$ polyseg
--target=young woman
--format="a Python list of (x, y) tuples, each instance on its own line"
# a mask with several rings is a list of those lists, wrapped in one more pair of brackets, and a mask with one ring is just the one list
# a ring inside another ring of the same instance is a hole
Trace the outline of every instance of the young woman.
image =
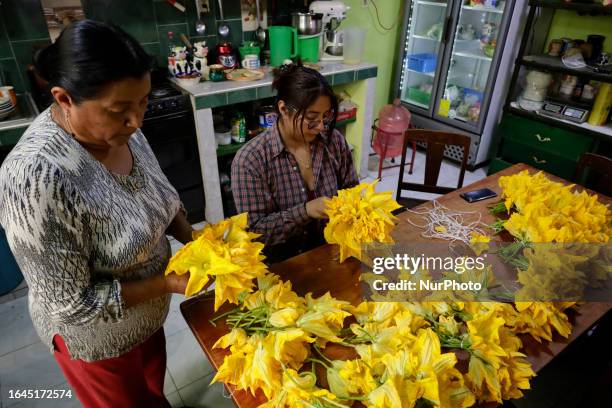
[(276, 71), (273, 86), (277, 93), (276, 102), (278, 121), (274, 127), (249, 142), (237, 154), (232, 164), (232, 189), (238, 212), (247, 212), (251, 231), (262, 234), (261, 240), (265, 243), (268, 262), (277, 262), (322, 244), (325, 213), (324, 199), (336, 195), (337, 191), (358, 184), (358, 179), (353, 164), (351, 152), (343, 135), (334, 128), (338, 103), (331, 87), (319, 72), (299, 65), (286, 65)]
[(0, 224), (5, 230), (10, 247), (29, 286), (29, 311), (38, 334), (53, 353), (68, 381), (84, 407), (170, 407), (163, 393), (166, 358), (163, 324), (167, 315), (171, 293), (184, 293), (188, 276), (163, 275), (171, 252), (166, 232), (184, 243), (191, 239), (191, 227), (187, 222), (177, 193), (162, 172), (140, 129), (150, 90), (149, 57), (135, 40), (118, 28), (91, 21), (82, 21), (66, 28), (55, 43), (40, 51), (35, 58), (35, 65), (40, 75), (48, 81), (55, 103), (36, 118), (0, 168)]

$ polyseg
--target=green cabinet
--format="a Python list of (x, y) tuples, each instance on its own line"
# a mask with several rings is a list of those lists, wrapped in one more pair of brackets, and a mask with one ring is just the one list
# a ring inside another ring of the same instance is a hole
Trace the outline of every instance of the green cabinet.
[(17, 143), (27, 128), (27, 126), (22, 127), (14, 128), (11, 129), (0, 130), (0, 146), (5, 149), (13, 146)]
[[(581, 155), (586, 152), (591, 151), (594, 145), (594, 141), (592, 137), (552, 126), (547, 124), (512, 114), (505, 113), (498, 130), (501, 143), (498, 160), (513, 163), (522, 162), (564, 178), (572, 178)], [(500, 164), (496, 162), (496, 167)]]

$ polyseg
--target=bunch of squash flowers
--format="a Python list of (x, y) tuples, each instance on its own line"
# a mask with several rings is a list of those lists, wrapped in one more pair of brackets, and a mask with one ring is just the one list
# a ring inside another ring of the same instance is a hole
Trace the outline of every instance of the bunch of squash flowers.
[(239, 295), (245, 292), (252, 292), (254, 288), (254, 279), (263, 276), (267, 270), (267, 266), (262, 262), (265, 258), (262, 252), (264, 244), (252, 241), (260, 235), (247, 231), (247, 213), (242, 213), (213, 225), (207, 225), (200, 231), (193, 232), (193, 240), (180, 249), (171, 259), (166, 269), (166, 275), (173, 272), (179, 275), (190, 273), (185, 295), (191, 296), (202, 291), (211, 280), (215, 278), (215, 311), (226, 301), (237, 305)]
[[(518, 308), (509, 303), (488, 302), (363, 302), (354, 306), (326, 294), (317, 298), (308, 294), (302, 298), (292, 291), (290, 283), (281, 281), (276, 275), (268, 274), (258, 280), (258, 290), (243, 297), (238, 307), (214, 318), (214, 323), (223, 318), (232, 330), (216, 342), (214, 348), (230, 349), (212, 382), (219, 381), (253, 393), (260, 389), (268, 400), (263, 406), (268, 408), (301, 407), (348, 407), (356, 405), (374, 408), (427, 406), (440, 407), (467, 407), (484, 402), (498, 402), (521, 397), (535, 374), (521, 350), (523, 341), (517, 335), (524, 332), (541, 340), (542, 332), (532, 332)], [(337, 348), (333, 354), (326, 351), (331, 347)], [(340, 354), (345, 358), (331, 358)]]
[[(504, 248), (500, 254), (518, 269), (517, 281), (522, 285), (516, 294), (516, 307), (521, 313), (521, 322), (517, 324), (517, 332), (529, 332), (538, 340), (550, 340), (555, 331), (565, 337), (569, 336), (572, 329), (564, 310), (576, 306), (576, 302), (581, 299), (586, 288), (599, 286), (610, 278), (612, 273), (609, 261), (612, 256), (609, 245), (611, 226), (610, 208), (598, 201), (597, 195), (591, 195), (584, 191), (576, 192), (573, 186), (551, 181), (541, 172), (531, 174), (526, 170), (513, 175), (500, 177), (499, 182), (504, 200), (491, 208), (493, 214), (508, 214), (507, 220), (500, 219), (492, 225), (496, 231), (506, 230), (515, 238), (515, 242)], [(552, 302), (546, 300), (561, 300)]]
[(393, 243), (391, 233), (395, 225), (395, 218), (391, 212), (401, 207), (392, 197), (392, 192), (376, 193), (375, 188), (377, 181), (370, 183), (362, 183), (354, 187), (338, 191), (338, 195), (326, 201), (326, 210), (329, 220), (324, 231), (326, 242), (339, 245), (340, 249), (340, 262), (351, 256), (362, 261), (362, 249), (364, 245), (372, 243)]

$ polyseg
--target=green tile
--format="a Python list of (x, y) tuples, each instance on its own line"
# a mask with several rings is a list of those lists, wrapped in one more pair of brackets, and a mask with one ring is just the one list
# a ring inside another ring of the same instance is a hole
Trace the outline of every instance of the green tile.
[(228, 93), (228, 104), (233, 104), (243, 102), (251, 101), (257, 99), (257, 93), (255, 88), (251, 88), (249, 89), (245, 89), (233, 91)]
[(159, 41), (155, 24), (154, 2), (141, 0), (137, 1), (113, 0), (81, 0), (85, 14), (87, 18), (102, 21), (111, 22), (121, 27), (137, 39), (140, 43), (149, 43)]
[(363, 80), (368, 78), (372, 78), (377, 76), (377, 68), (366, 68), (368, 69), (364, 69), (357, 71), (357, 80)]
[(158, 25), (167, 24), (186, 23), (186, 13), (179, 10), (173, 6), (165, 0), (159, 1), (160, 0), (153, 2), (155, 13), (156, 21)]
[(260, 99), (272, 97), (276, 95), (276, 91), (271, 88), (273, 87), (269, 86), (263, 86), (265, 87), (261, 87), (257, 88), (257, 99)]
[(230, 30), (230, 38), (227, 40), (229, 41), (234, 45), (238, 46), (242, 41), (242, 26), (241, 21), (228, 21), (225, 23), (229, 26)]
[(22, 80), (21, 73), (14, 59), (4, 59), (0, 61), (0, 76), (4, 84), (13, 86), (16, 92), (23, 92), (27, 90), (24, 85)]
[(49, 38), (49, 35), (40, 0), (3, 0), (0, 8), (10, 41), (16, 41)]
[[(222, 2), (224, 17), (226, 19), (241, 19), (241, 9), (240, 0), (223, 0), (223, 4)], [(218, 8), (218, 1), (211, 0), (209, 3), (214, 3), (214, 6), (211, 4), (211, 8), (215, 8), (215, 15), (217, 20), (220, 20), (221, 18)]]
[(12, 43), (12, 47), (15, 55), (16, 61), (21, 73), (24, 82), (24, 86), (28, 91), (30, 87), (28, 76), (28, 66), (33, 64), (33, 59), (35, 52), (51, 44), (49, 39), (44, 41), (21, 41)]
[(9, 41), (6, 32), (1, 16), (0, 17), (0, 58), (12, 58), (13, 56)]
[(156, 42), (154, 43), (141, 44), (141, 45), (147, 54), (148, 54), (155, 59), (156, 63), (159, 65), (160, 62), (163, 62), (165, 66), (165, 62), (162, 61), (164, 60), (160, 60), (161, 55), (160, 54), (160, 46), (158, 42)]
[[(189, 31), (190, 36), (195, 36), (200, 35), (195, 32), (195, 24), (198, 18), (196, 11), (196, 1), (191, 0), (184, 3), (187, 9), (185, 13)], [(205, 36), (212, 35), (216, 35), (217, 31), (216, 26), (216, 22), (214, 14), (215, 13), (210, 12), (203, 14), (203, 20), (205, 24), (206, 28)], [(211, 7), (217, 2), (214, 0), (209, 0)]]
[(227, 93), (221, 93), (199, 97), (196, 98), (196, 110), (221, 106), (226, 106), (228, 103), (228, 97)]
[(351, 71), (347, 72), (339, 73), (333, 75), (333, 85), (338, 85), (353, 82), (355, 77), (355, 71)]
[(333, 75), (331, 74), (325, 74), (327, 75), (323, 75), (327, 82), (331, 85), (335, 84), (333, 82)]
[(27, 126), (23, 127), (4, 130), (0, 130), (0, 146), (12, 146), (16, 144), (19, 140), (27, 128)]
[(180, 38), (180, 35), (183, 34), (187, 35), (187, 23), (180, 23), (182, 24), (162, 25), (158, 26), (159, 36), (160, 53), (163, 57), (167, 57), (169, 50), (169, 45), (168, 32), (173, 32), (173, 36), (175, 45), (184, 45)]

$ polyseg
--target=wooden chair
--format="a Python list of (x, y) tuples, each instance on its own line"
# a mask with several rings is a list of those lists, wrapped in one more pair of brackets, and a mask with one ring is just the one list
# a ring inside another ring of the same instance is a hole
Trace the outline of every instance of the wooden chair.
[[(454, 191), (456, 188), (439, 186), (437, 184), (445, 147), (449, 144), (463, 148), (463, 158), (461, 164), (457, 188), (461, 188), (463, 183), (471, 141), (469, 137), (461, 134), (439, 131), (416, 129), (410, 129), (405, 132), (396, 199), (398, 203), (406, 208), (411, 208), (428, 201), (411, 198), (401, 197), (402, 190), (441, 194), (445, 194)], [(403, 180), (408, 144), (421, 141), (427, 143), (426, 152), (426, 159), (424, 184), (408, 183)]]
[(601, 155), (590, 153), (584, 153), (581, 157), (574, 176), (574, 181), (579, 184), (604, 195), (612, 198), (612, 159)]

